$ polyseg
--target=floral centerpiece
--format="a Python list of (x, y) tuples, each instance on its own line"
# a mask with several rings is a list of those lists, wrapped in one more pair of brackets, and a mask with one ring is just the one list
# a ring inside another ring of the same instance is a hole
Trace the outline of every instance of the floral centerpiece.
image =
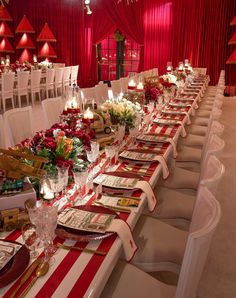
[(176, 76), (170, 73), (166, 73), (168, 74), (165, 74), (161, 76), (160, 77), (159, 82), (160, 80), (160, 83), (165, 91), (167, 91), (171, 92), (176, 89), (177, 85), (176, 87), (176, 83), (177, 79)]
[(84, 158), (84, 148), (89, 145), (90, 139), (94, 137), (94, 133), (92, 132), (88, 134), (80, 130), (76, 131), (69, 128), (69, 126), (61, 124), (55, 124), (49, 129), (44, 132), (41, 131), (36, 133), (34, 137), (29, 139), (24, 140), (19, 146), (24, 148), (35, 155), (45, 157), (50, 161), (46, 164), (44, 164), (44, 169), (48, 171), (52, 171), (57, 167), (69, 167), (70, 171), (74, 168), (82, 168), (87, 166), (86, 162), (86, 158)]
[(157, 77), (154, 77), (150, 78), (146, 78), (144, 81), (144, 85), (145, 99), (147, 104), (150, 101), (152, 101), (156, 102), (158, 98), (163, 92), (159, 82), (159, 78)]
[(102, 117), (109, 113), (111, 121), (113, 125), (121, 124), (126, 126), (126, 129), (131, 128), (135, 126), (135, 121), (138, 116), (143, 114), (143, 111), (140, 104), (137, 102), (135, 103), (130, 101), (124, 97), (119, 96), (121, 97), (119, 97), (115, 99), (110, 99), (104, 102), (101, 106), (98, 112)]

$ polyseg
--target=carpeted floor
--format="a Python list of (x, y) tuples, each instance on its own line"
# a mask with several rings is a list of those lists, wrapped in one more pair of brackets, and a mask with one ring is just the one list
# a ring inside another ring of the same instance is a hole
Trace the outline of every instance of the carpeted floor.
[(236, 298), (236, 97), (232, 97), (230, 98), (225, 98), (222, 110), (223, 111), (220, 122), (226, 126), (222, 138), (225, 140), (226, 144), (224, 151), (221, 156), (220, 160), (224, 163), (226, 170), (225, 174), (219, 186), (217, 193), (217, 198), (221, 204), (222, 210), (222, 217), (216, 233), (214, 236), (207, 261), (201, 280), (199, 287), (199, 298)]

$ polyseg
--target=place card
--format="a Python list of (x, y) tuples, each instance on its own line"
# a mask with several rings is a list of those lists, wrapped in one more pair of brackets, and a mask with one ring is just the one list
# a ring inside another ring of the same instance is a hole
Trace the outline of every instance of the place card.
[(105, 233), (111, 222), (115, 217), (117, 215), (100, 213), (91, 212), (74, 208), (68, 208), (61, 212), (58, 217), (58, 223), (59, 225), (74, 229), (79, 230), (94, 232)]
[(117, 188), (120, 189), (120, 188), (125, 189), (131, 190), (135, 188), (137, 183), (139, 180), (140, 179), (133, 178), (119, 177), (113, 176), (106, 174), (100, 174), (95, 178), (93, 182), (98, 185), (100, 184), (107, 187)]
[(111, 207), (128, 207), (126, 208), (134, 207), (134, 208), (138, 207), (138, 206), (140, 202), (140, 198), (137, 198), (137, 199), (133, 197), (132, 198), (119, 196), (119, 195), (116, 196), (102, 195), (98, 202), (102, 203), (104, 206)]
[(0, 270), (10, 261), (19, 250), (19, 249), (23, 246), (17, 243), (14, 243), (0, 240)]
[(132, 160), (136, 161), (151, 162), (156, 160), (156, 154), (154, 153), (134, 152), (136, 151), (123, 150), (125, 151), (121, 152), (119, 156), (123, 158)]

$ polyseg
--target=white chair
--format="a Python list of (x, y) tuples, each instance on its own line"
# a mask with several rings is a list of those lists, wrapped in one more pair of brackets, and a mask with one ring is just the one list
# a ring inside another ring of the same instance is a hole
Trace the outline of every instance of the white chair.
[(46, 127), (49, 128), (56, 123), (58, 123), (60, 119), (59, 117), (61, 114), (63, 110), (63, 103), (61, 97), (55, 97), (57, 98), (52, 98), (43, 100), (42, 103), (42, 107), (45, 120), (46, 124)]
[[(58, 96), (60, 95), (61, 96), (63, 92), (62, 87), (63, 89), (63, 78), (64, 68), (58, 67), (59, 68), (55, 68), (55, 79), (54, 83), (55, 91), (55, 95)], [(60, 94), (58, 94), (58, 92), (60, 89)]]
[(18, 98), (18, 105), (21, 109), (21, 97), (25, 96), (26, 98), (27, 105), (29, 105), (29, 97), (28, 93), (29, 75), (30, 75), (29, 71), (21, 71), (23, 72), (18, 72), (17, 77), (17, 87), (14, 91)]
[(197, 288), (207, 257), (211, 240), (221, 217), (221, 211), (219, 203), (215, 200), (214, 196), (204, 187), (202, 187), (197, 199), (189, 233), (181, 231), (157, 220), (152, 218), (148, 218), (148, 222), (142, 221), (143, 226), (138, 222), (138, 229), (141, 233), (140, 237), (141, 238), (139, 249), (136, 254), (139, 254), (141, 261), (145, 251), (148, 264), (153, 259), (164, 259), (162, 264), (157, 267), (155, 262), (149, 269), (144, 266), (139, 266), (152, 271), (161, 267), (179, 273), (179, 277), (177, 287), (167, 285), (155, 279), (146, 273), (133, 266), (128, 263), (118, 262), (111, 275), (100, 297), (103, 298), (118, 298), (122, 297), (139, 298), (147, 297), (164, 298), (192, 298), (196, 297)]
[[(162, 187), (158, 188), (158, 186), (155, 190), (156, 195), (158, 199), (158, 204), (154, 211), (151, 213), (147, 211), (145, 214), (152, 217), (158, 218), (176, 227), (183, 229), (188, 229), (190, 220), (191, 220), (195, 202), (197, 193), (188, 193), (186, 190), (170, 189)], [(213, 195), (215, 195), (217, 190), (218, 185), (223, 176), (225, 172), (225, 167), (219, 160), (216, 156), (210, 155), (205, 168), (200, 178), (200, 183), (198, 189), (200, 188), (200, 185), (204, 185), (210, 190)]]
[(64, 68), (63, 77), (62, 82), (63, 80), (63, 92), (65, 92), (66, 86), (67, 88), (70, 84), (71, 68), (72, 67), (68, 66)]
[(33, 70), (31, 71), (30, 80), (30, 84), (29, 88), (31, 95), (32, 106), (34, 106), (36, 98), (36, 94), (38, 94), (38, 97), (41, 102), (41, 88), (40, 84), (42, 73), (42, 71), (40, 70)]
[(3, 117), (4, 116), (0, 115), (0, 148), (4, 148), (6, 147), (5, 144), (6, 144), (5, 139), (5, 129), (4, 124)]
[(41, 86), (44, 90), (45, 89), (46, 94), (46, 98), (49, 98), (50, 97), (50, 93), (51, 93), (53, 98), (54, 96), (54, 83), (55, 73), (55, 69), (46, 69), (46, 78), (45, 83), (41, 84)]
[(128, 87), (129, 77), (124, 77), (120, 78), (120, 81), (122, 93), (126, 93), (128, 91)]
[(207, 68), (193, 68), (193, 72), (197, 74), (206, 75), (207, 71)]
[(111, 81), (111, 86), (113, 94), (113, 97), (119, 96), (122, 91), (121, 85), (121, 81), (119, 80), (115, 80)]
[(85, 107), (87, 105), (92, 107), (92, 109), (94, 109), (95, 99), (95, 87), (93, 87), (89, 88), (81, 89), (81, 98), (84, 103)]
[(9, 99), (11, 100), (12, 108), (14, 108), (14, 86), (15, 74), (12, 72), (8, 73), (3, 73), (2, 76), (2, 89), (1, 96), (3, 108), (4, 113), (6, 110), (6, 100)]
[(72, 86), (73, 84), (77, 85), (78, 73), (79, 69), (79, 65), (74, 65), (76, 66), (71, 66), (71, 82), (70, 82)]
[(104, 101), (108, 99), (108, 88), (107, 84), (100, 84), (95, 86), (95, 100), (97, 104), (98, 105), (102, 104)]
[[(162, 186), (173, 189), (191, 189), (195, 190), (198, 188), (198, 184), (200, 180), (200, 173), (197, 171), (192, 171), (188, 169), (180, 167), (175, 167), (173, 171), (166, 180), (164, 180), (160, 178), (157, 184), (157, 185)], [(206, 165), (206, 162), (211, 154), (213, 154), (218, 157), (219, 157), (225, 146), (225, 142), (215, 134), (211, 134), (213, 135), (210, 135), (204, 150), (201, 160), (201, 172), (204, 172), (204, 169)], [(194, 168), (194, 164), (192, 167)], [(200, 168), (200, 163), (199, 166)]]
[(28, 107), (20, 108), (16, 108), (12, 110), (6, 111), (3, 116), (4, 117), (4, 121), (6, 132), (8, 136), (8, 142), (7, 147), (11, 147), (17, 144), (18, 144), (25, 139), (28, 138), (32, 137), (34, 133), (33, 129), (32, 112), (32, 108), (33, 107), (29, 106)]

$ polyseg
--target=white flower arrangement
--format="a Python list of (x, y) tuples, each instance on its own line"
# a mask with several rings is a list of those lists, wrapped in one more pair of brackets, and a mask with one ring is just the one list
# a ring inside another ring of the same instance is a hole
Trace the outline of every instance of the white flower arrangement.
[(109, 113), (111, 118), (111, 122), (114, 124), (124, 124), (128, 127), (134, 127), (135, 120), (138, 115), (138, 114), (143, 115), (143, 111), (140, 104), (137, 102), (132, 102), (126, 99), (125, 97), (120, 96), (116, 98), (108, 100), (101, 105), (100, 110), (101, 115), (108, 112)]
[(163, 80), (169, 83), (176, 84), (177, 78), (176, 76), (170, 73), (160, 76), (164, 79)]

